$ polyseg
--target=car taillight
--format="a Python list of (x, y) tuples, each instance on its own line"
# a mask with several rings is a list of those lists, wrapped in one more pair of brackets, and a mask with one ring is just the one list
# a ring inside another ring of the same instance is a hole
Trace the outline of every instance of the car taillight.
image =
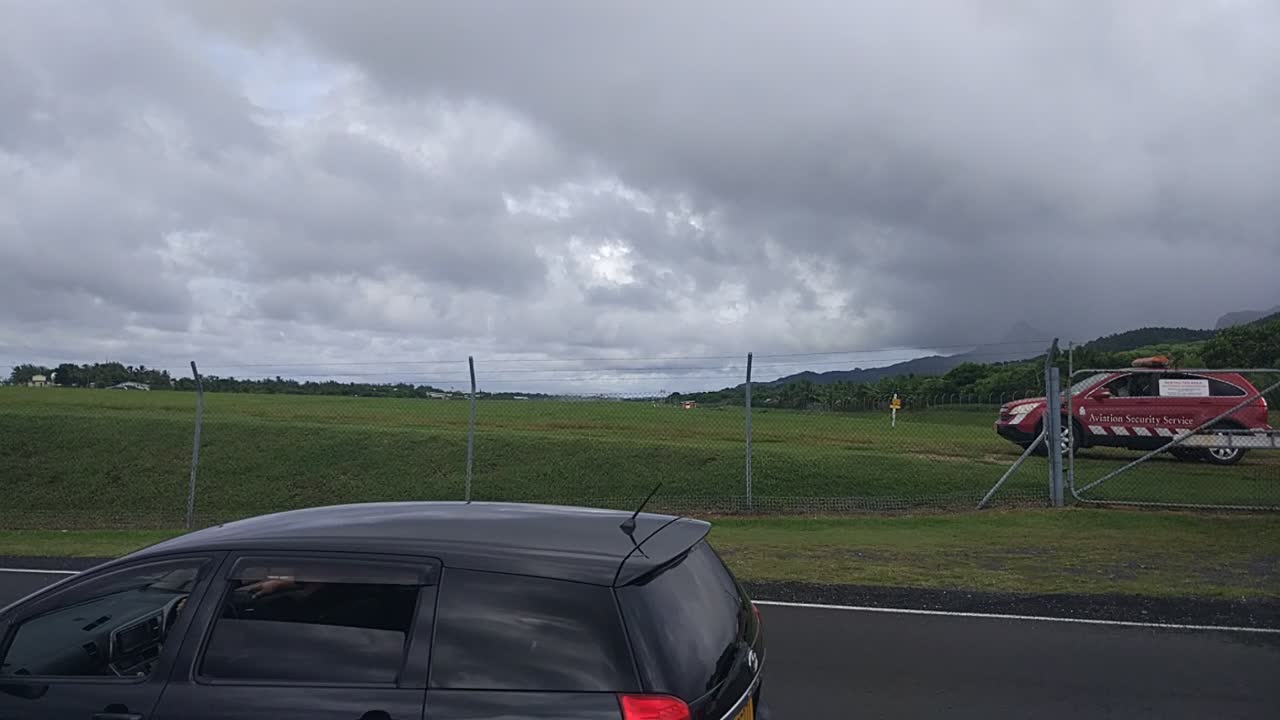
[(618, 695), (621, 708), (623, 720), (690, 720), (691, 716), (687, 704), (680, 699), (668, 696), (654, 695)]

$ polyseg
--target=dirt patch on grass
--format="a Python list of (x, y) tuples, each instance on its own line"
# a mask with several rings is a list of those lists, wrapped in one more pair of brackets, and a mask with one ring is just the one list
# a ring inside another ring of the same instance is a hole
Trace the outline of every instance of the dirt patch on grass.
[(975, 457), (971, 454), (965, 454), (959, 451), (954, 454), (931, 452), (908, 452), (907, 454), (911, 458), (943, 462), (966, 464), (1010, 465), (1017, 456), (986, 454)]

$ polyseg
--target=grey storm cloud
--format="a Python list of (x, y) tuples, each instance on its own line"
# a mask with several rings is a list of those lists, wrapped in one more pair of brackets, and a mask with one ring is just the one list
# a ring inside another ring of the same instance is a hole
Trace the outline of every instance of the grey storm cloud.
[(1188, 260), (1224, 246), (1274, 252), (1280, 208), (1275, 202), (1280, 137), (1280, 48), (1273, 41), (1280, 19), (1275, 3), (854, 3), (795, 6), (773, 3), (519, 4), (382, 3), (353, 17), (342, 3), (216, 4), (212, 20), (251, 41), (294, 36), (318, 53), (356, 64), (387, 92), (487, 98), (527, 114), (561, 142), (590, 154), (641, 188), (684, 190), (705, 207), (721, 209), (758, 234), (773, 234), (794, 249), (857, 262), (882, 242), (865, 231), (869, 224), (892, 233), (896, 251), (909, 255), (942, 248), (977, 257), (988, 272), (950, 279), (923, 272), (918, 280), (962, 285), (995, 280), (1012, 245), (1053, 243), (1105, 248), (1133, 258), (1164, 248), (1182, 250)]
[(1143, 325), (1210, 325), (1222, 311), (1275, 305), (1274, 268), (1280, 264), (1280, 5), (1270, 2), (1133, 2), (609, 3), (352, 3), (323, 0), (135, 2), (0, 5), (0, 362), (110, 355), (158, 365), (197, 355), (213, 362), (424, 358), (482, 353), (517, 356), (600, 354), (612, 356), (827, 350), (990, 342), (1020, 319), (1059, 336), (1080, 338)]

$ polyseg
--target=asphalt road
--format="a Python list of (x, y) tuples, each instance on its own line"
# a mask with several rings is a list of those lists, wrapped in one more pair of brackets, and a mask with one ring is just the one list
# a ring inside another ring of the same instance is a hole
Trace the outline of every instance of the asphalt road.
[(1042, 718), (1280, 718), (1280, 635), (1153, 629), (1148, 628), (945, 616), (908, 615), (765, 606), (762, 610), (769, 651), (764, 691), (778, 718)]
[[(1280, 634), (1180, 630), (932, 615), (916, 615), (767, 606), (762, 607), (768, 646), (765, 693), (773, 720), (871, 718), (1041, 718), (1280, 718)], [(0, 573), (0, 607), (56, 579), (54, 575)]]

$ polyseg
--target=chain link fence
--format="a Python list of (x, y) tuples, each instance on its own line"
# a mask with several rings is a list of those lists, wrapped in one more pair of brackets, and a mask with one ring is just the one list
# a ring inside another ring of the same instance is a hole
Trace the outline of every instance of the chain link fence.
[[(0, 528), (194, 528), (272, 511), (345, 502), (397, 500), (518, 501), (630, 508), (662, 482), (651, 508), (680, 513), (841, 513), (973, 509), (1024, 451), (992, 429), (1002, 405), (1044, 395), (1036, 365), (1003, 378), (1004, 387), (961, 393), (888, 379), (857, 383), (804, 375), (779, 384), (773, 379), (821, 362), (790, 356), (476, 362), (474, 393), (467, 362), (282, 368), (263, 366), (216, 367), (151, 390), (49, 387), (0, 387), (0, 475), (8, 490), (0, 512)], [(1141, 482), (1229, 506), (1239, 487), (1272, 499), (1280, 488), (1278, 455), (1258, 453), (1234, 467), (1156, 462), (1180, 474)], [(992, 504), (1044, 506), (1048, 496), (1048, 463), (1041, 454), (1015, 467), (991, 499)], [(1123, 450), (1083, 451), (1075, 461), (1076, 490), (1091, 481), (1095, 463)], [(1111, 479), (1107, 492), (1125, 487)]]
[(1207, 369), (1130, 367), (1073, 371), (1075, 389), (1065, 415), (1073, 419), (1068, 428), (1075, 436), (1068, 444), (1068, 484), (1076, 501), (1082, 503), (1241, 510), (1280, 510), (1280, 418), (1275, 410), (1280, 402), (1280, 369)]
[(0, 506), (0, 529), (39, 528), (80, 528), (183, 527), (195, 420), (195, 393), (183, 392), (154, 392), (46, 387), (0, 387), (0, 484), (4, 487)]

